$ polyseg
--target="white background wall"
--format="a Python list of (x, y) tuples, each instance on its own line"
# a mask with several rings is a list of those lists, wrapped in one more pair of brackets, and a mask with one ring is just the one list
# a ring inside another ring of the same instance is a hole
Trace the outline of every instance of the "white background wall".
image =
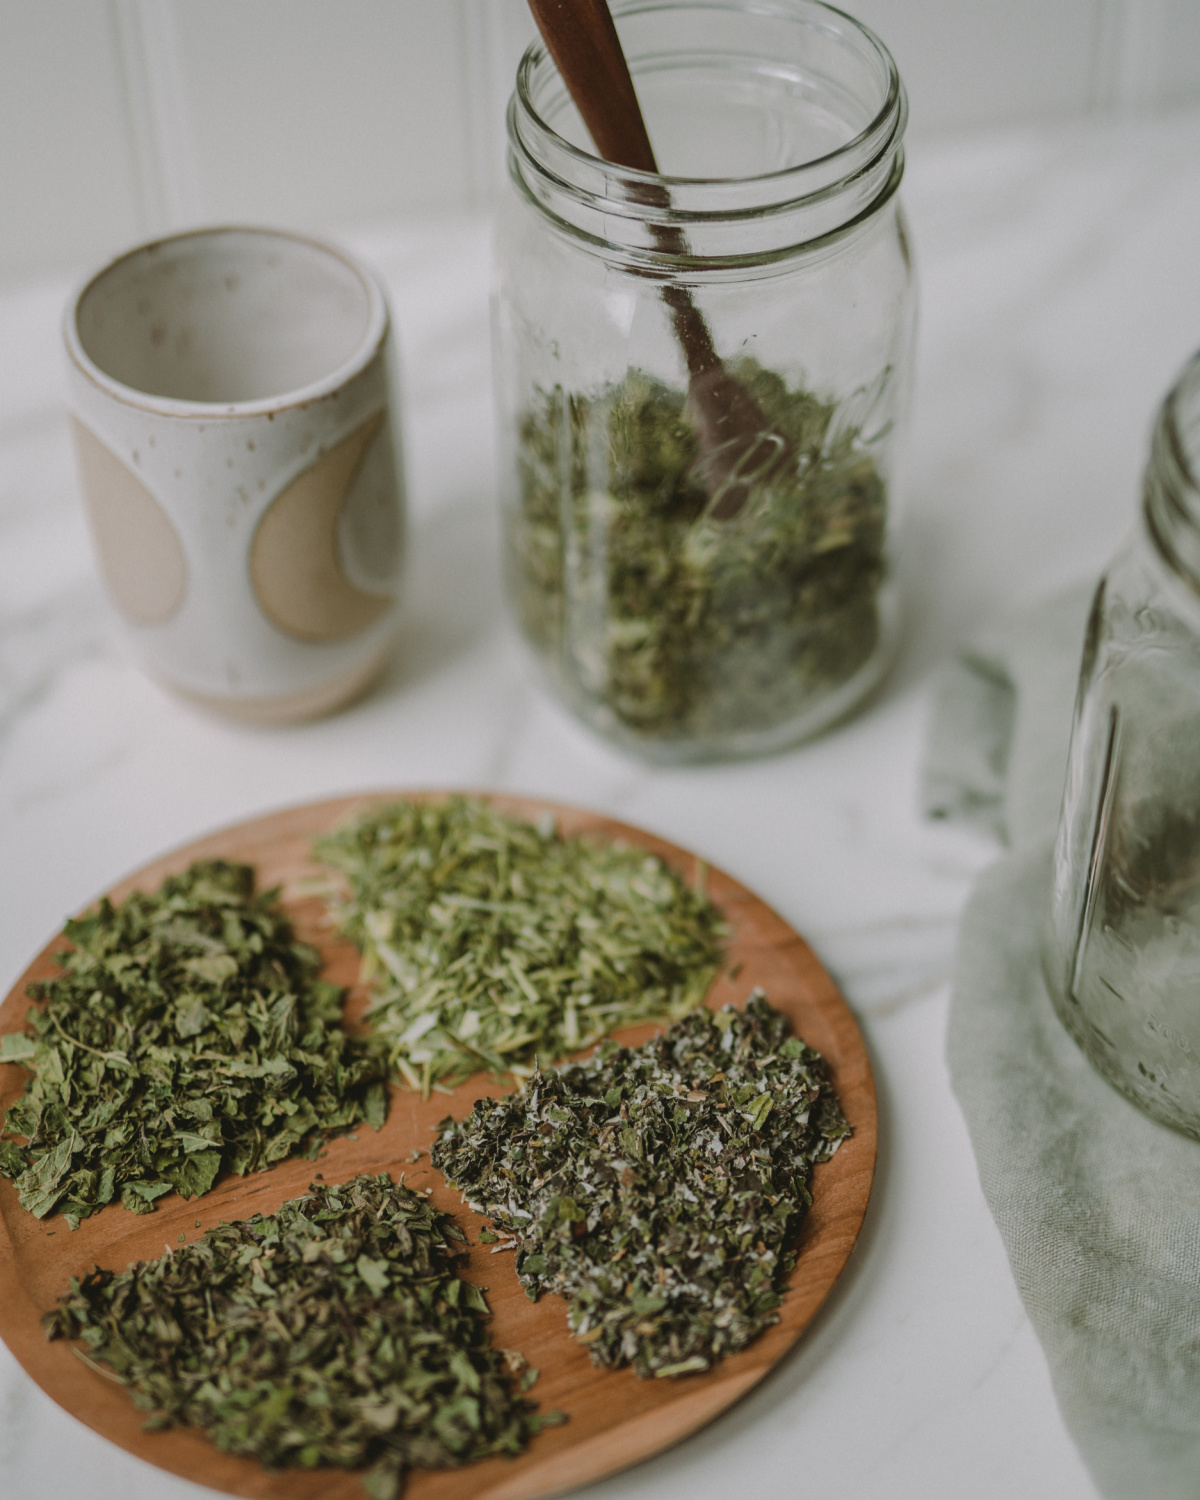
[[(273, 221), (314, 229), (485, 208), (501, 177), (504, 108), (517, 58), (534, 31), (523, 0), (0, 0), (0, 281), (83, 265), (153, 233), (206, 219)], [(878, 31), (894, 52), (910, 92), (913, 137), (1092, 112), (1162, 110), (1200, 99), (1200, 0), (843, 0), (844, 5)]]

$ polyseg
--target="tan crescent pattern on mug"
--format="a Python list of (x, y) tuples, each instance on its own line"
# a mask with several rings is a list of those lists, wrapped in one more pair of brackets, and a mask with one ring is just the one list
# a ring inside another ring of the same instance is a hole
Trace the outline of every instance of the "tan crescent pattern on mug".
[(342, 566), (337, 535), (339, 519), (367, 450), (384, 422), (381, 411), (336, 445), (283, 490), (261, 518), (251, 546), (250, 569), (255, 594), (266, 615), (284, 632), (306, 642), (328, 642), (348, 638), (372, 624), (391, 605), (392, 596), (368, 593), (349, 581)]
[(102, 572), (115, 605), (130, 622), (140, 625), (160, 624), (173, 617), (184, 601), (187, 584), (187, 568), (184, 551), (172, 521), (143, 483), (77, 418), (71, 417), (86, 503)]

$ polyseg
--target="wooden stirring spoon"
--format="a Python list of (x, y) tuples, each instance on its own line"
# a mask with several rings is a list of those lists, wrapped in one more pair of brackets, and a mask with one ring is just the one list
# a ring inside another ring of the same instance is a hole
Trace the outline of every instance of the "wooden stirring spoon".
[[(746, 387), (727, 371), (715, 348), (707, 322), (685, 286), (668, 285), (661, 288), (689, 371), (688, 407), (700, 441), (700, 473), (710, 498), (709, 517), (729, 520), (741, 511), (754, 487), (773, 478), (795, 463), (795, 453), (786, 439), (772, 429), (766, 416)], [(615, 164), (658, 175), (658, 168), (626, 61), (606, 0), (528, 0), (538, 27), (601, 157)], [(687, 247), (680, 229), (663, 224), (653, 230), (659, 248), (670, 254), (687, 254)], [(649, 185), (645, 195), (648, 206), (668, 208), (670, 201), (666, 186)]]

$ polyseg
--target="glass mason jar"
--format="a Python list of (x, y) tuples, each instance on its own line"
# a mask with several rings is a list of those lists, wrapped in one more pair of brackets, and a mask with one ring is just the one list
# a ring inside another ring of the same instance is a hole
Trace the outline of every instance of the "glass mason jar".
[(1140, 525), (1114, 560), (1097, 589), (1086, 636), (1055, 861), (1052, 907), (1045, 949), (1045, 970), (1052, 998), (1063, 1022), (1097, 1069), (1149, 1115), (1200, 1139), (1200, 359), (1197, 354), (1163, 404), (1152, 439)]
[(612, 7), (663, 177), (598, 160), (553, 62), (540, 44), (524, 54), (508, 114), (510, 192), (497, 231), (496, 349), (504, 529), (510, 597), (521, 629), (554, 690), (591, 727), (650, 758), (667, 762), (756, 754), (796, 742), (847, 713), (882, 677), (896, 634), (893, 538), (899, 432), (910, 382), (915, 313), (914, 277), (899, 198), (907, 101), (891, 55), (869, 30), (817, 0), (623, 0)]

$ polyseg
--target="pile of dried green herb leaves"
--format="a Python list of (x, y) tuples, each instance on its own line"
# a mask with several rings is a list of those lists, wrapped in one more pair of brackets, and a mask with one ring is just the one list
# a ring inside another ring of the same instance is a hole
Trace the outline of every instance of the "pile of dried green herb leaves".
[(18, 1061), (34, 1075), (6, 1116), (0, 1148), (0, 1173), (15, 1179), (23, 1207), (40, 1218), (58, 1207), (72, 1226), (116, 1198), (133, 1212), (151, 1212), (156, 1199), (173, 1188), (187, 1198), (206, 1192), (221, 1172), (245, 1173), (306, 1150), (313, 1155), (325, 1137), (365, 1120), (378, 1129), (386, 1114), (386, 1069), (378, 1047), (341, 1029), (341, 991), (316, 977), (321, 963), (314, 950), (297, 942), (273, 893), (256, 894), (249, 866), (201, 861), (151, 894), (135, 893), (117, 907), (106, 901), (65, 928), (73, 949), (60, 955), (62, 976), (30, 988), (29, 1030), (0, 1038), (0, 1061)]
[(658, 858), (625, 846), (583, 837), (562, 838), (549, 821), (539, 826), (500, 813), (480, 800), (455, 797), (440, 803), (400, 802), (371, 813), (316, 844), (318, 857), (342, 873), (347, 891), (337, 910), (342, 928), (364, 953), (363, 974), (377, 992), (366, 1014), (373, 1030), (387, 1041), (391, 1065), (415, 1090), (455, 1084), (481, 1069), (527, 1077), (538, 1059), (553, 1062), (624, 1025), (646, 1019), (674, 1019), (701, 1003), (719, 965), (724, 927), (715, 908)]
[(516, 1259), (516, 1270), (532, 1299), (545, 1290), (566, 1297), (570, 1327), (598, 1365), (631, 1364), (638, 1375), (672, 1376), (708, 1369), (715, 1360), (747, 1345), (777, 1314), (800, 1222), (809, 1206), (811, 1166), (832, 1156), (849, 1131), (819, 1054), (787, 1034), (787, 1021), (756, 991), (743, 1009), (697, 1010), (636, 1050), (605, 1043), (588, 1062), (535, 1075), (523, 1092), (500, 1099), (480, 1099), (464, 1122), (444, 1121), (431, 1159), (476, 1210), (488, 1214)]
[[(540, 1427), (563, 1420), (559, 1413), (537, 1417), (533, 1403), (514, 1390), (511, 1375), (524, 1361), (490, 1347), (483, 1294), (456, 1274), (462, 1231), (404, 1184), (364, 1175), (335, 1188), (314, 1183), (308, 1196), (284, 1204), (276, 1214), (210, 1228), (200, 1240), (120, 1274), (99, 1270), (77, 1282), (44, 1321), (48, 1336), (82, 1340), (88, 1354), (108, 1364), (129, 1387), (137, 1405), (154, 1413), (148, 1427), (183, 1425), (203, 1428), (219, 1448), (276, 1466), (367, 1468), (363, 1483), (372, 1500), (389, 1500), (400, 1492), (407, 1469), (457, 1466), (493, 1454), (517, 1455)], [(519, 1389), (528, 1390), (537, 1373), (527, 1370)]]
[(633, 368), (622, 383), (592, 395), (551, 391), (520, 420), (518, 439), (519, 496), (508, 530), (510, 580), (521, 626), (568, 700), (590, 721), (643, 741), (714, 741), (787, 722), (837, 690), (870, 661), (879, 641), (878, 593), (885, 576), (886, 492), (870, 450), (853, 417), (746, 358), (728, 366), (796, 454), (796, 464), (761, 487), (734, 517), (718, 519), (702, 481), (698, 438), (685, 413), (686, 395)]

